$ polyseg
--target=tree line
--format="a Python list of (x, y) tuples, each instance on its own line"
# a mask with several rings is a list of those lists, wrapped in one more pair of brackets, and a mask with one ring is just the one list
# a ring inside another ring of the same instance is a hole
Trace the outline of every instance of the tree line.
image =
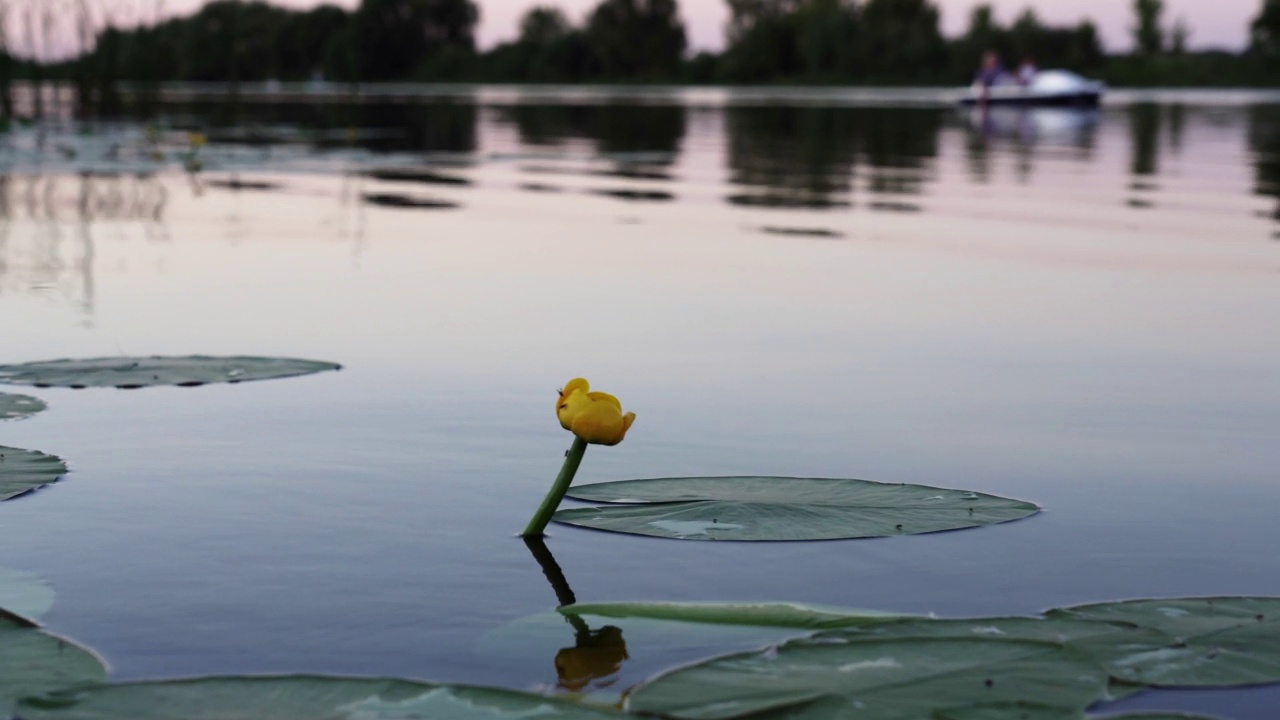
[(109, 97), (115, 82), (155, 83), (172, 81), (487, 82), (571, 83), (590, 82), (953, 84), (968, 81), (983, 52), (995, 49), (1009, 64), (1032, 55), (1040, 66), (1067, 68), (1122, 84), (1221, 85), (1280, 85), (1280, 0), (1264, 0), (1250, 27), (1250, 45), (1246, 53), (1194, 52), (1187, 48), (1190, 31), (1183, 22), (1167, 23), (1162, 0), (1132, 0), (1134, 51), (1108, 55), (1092, 22), (1063, 26), (1046, 24), (1030, 6), (1008, 24), (1002, 24), (988, 4), (974, 8), (964, 34), (949, 39), (941, 33), (939, 9), (931, 0), (727, 0), (730, 13), (724, 52), (690, 54), (677, 0), (603, 0), (577, 25), (555, 6), (536, 7), (523, 16), (516, 39), (484, 51), (477, 49), (474, 33), (481, 13), (473, 0), (362, 0), (352, 12), (329, 4), (309, 10), (286, 9), (257, 0), (214, 0), (192, 14), (141, 27), (100, 29), (85, 54), (43, 69), (0, 53), (0, 76), (30, 76), (38, 72), (76, 81), (84, 92)]

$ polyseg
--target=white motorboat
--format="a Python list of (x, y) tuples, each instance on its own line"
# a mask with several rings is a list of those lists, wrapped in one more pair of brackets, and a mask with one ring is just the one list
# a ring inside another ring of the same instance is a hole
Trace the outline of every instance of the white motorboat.
[(1106, 87), (1101, 81), (1089, 80), (1069, 71), (1057, 70), (1037, 72), (1030, 83), (1024, 85), (1010, 75), (986, 88), (979, 82), (970, 87), (960, 102), (966, 105), (986, 104), (991, 105), (1062, 106), (1095, 106), (1099, 104)]

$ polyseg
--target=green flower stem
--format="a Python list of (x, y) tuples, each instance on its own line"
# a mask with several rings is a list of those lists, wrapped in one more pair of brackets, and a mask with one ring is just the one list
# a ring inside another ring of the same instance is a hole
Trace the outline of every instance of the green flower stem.
[(567, 454), (563, 465), (552, 487), (522, 534), (524, 538), (542, 537), (545, 529), (562, 500), (572, 482), (585, 453), (588, 444), (583, 439), (575, 437), (573, 444)]

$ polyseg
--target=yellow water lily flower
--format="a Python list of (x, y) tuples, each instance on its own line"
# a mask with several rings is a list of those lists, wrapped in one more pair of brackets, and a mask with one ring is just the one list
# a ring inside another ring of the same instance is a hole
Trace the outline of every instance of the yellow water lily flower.
[(635, 419), (634, 412), (622, 413), (621, 403), (617, 398), (607, 393), (590, 390), (589, 382), (582, 378), (576, 378), (568, 382), (560, 393), (556, 406), (557, 416), (562, 426), (587, 443), (611, 446), (620, 443)]

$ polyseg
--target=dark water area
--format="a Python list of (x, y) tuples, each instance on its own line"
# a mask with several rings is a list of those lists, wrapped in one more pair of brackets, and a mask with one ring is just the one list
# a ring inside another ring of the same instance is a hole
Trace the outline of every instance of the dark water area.
[[(554, 477), (569, 439), (551, 415), (555, 388), (581, 374), (639, 415), (623, 445), (590, 449), (577, 482), (680, 475), (753, 474), (859, 478), (957, 487), (1035, 501), (1046, 511), (1025, 521), (973, 531), (869, 541), (739, 544), (662, 541), (553, 526), (546, 547), (577, 600), (790, 601), (954, 617), (1026, 614), (1082, 602), (1165, 596), (1279, 595), (1280, 419), (1280, 104), (1252, 95), (1132, 96), (1098, 110), (971, 113), (924, 99), (846, 103), (833, 95), (777, 92), (736, 99), (542, 93), (358, 103), (175, 101), (154, 121), (16, 128), (0, 140), (0, 362), (123, 354), (263, 354), (340, 361), (341, 373), (237, 386), (120, 391), (34, 390), (51, 408), (33, 419), (0, 424), (1, 443), (60, 454), (74, 470), (61, 483), (0, 507), (0, 565), (39, 573), (59, 592), (46, 625), (101, 652), (116, 680), (221, 673), (313, 672), (397, 676), (569, 692), (553, 661), (575, 630), (526, 619), (559, 603), (540, 559), (516, 537)], [(621, 624), (630, 659), (588, 688), (609, 697), (664, 666), (776, 639), (761, 632), (675, 639), (669, 629)], [(1105, 709), (1193, 709), (1236, 720), (1273, 718), (1280, 687), (1232, 691), (1147, 693)]]

